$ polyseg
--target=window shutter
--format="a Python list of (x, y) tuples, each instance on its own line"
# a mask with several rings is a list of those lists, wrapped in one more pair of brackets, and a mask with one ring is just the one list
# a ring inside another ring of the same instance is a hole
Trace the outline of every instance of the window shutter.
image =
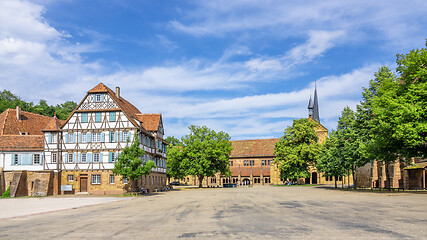
[(133, 138), (132, 137), (132, 133), (130, 130), (128, 133), (128, 140), (131, 142)]
[(88, 131), (87, 136), (86, 140), (88, 140), (86, 142), (90, 143), (91, 141), (91, 133), (89, 132)]
[(11, 154), (11, 165), (15, 165), (15, 156), (18, 154)]
[(105, 132), (101, 133), (101, 142), (103, 142), (104, 144), (105, 140), (105, 133), (103, 133)]
[(123, 142), (123, 132), (120, 132), (119, 136), (120, 134), (120, 142)]
[(68, 161), (68, 153), (65, 153), (65, 161), (63, 162), (67, 163)]
[(104, 95), (106, 94), (101, 94), (101, 102), (104, 102)]
[(65, 133), (64, 138), (64, 142), (67, 143), (68, 143), (68, 133)]
[(92, 102), (95, 102), (95, 97), (96, 99), (95, 94), (90, 95), (92, 96)]
[(81, 161), (81, 154), (79, 151), (77, 154), (77, 161), (76, 162), (80, 163)]
[(77, 162), (76, 161), (77, 155), (76, 153), (73, 153), (73, 163)]
[(51, 143), (52, 143), (51, 133), (48, 133), (48, 141), (46, 142)]
[(99, 162), (103, 162), (103, 154), (102, 151), (99, 155)]
[(44, 154), (42, 152), (40, 155), (40, 165), (43, 165), (43, 158)]
[(110, 163), (113, 162), (113, 153), (111, 152), (109, 152), (109, 161)]
[(86, 159), (87, 157), (87, 162), (92, 162), (92, 153), (87, 153), (86, 157), (87, 155)]
[(83, 134), (79, 132), (78, 135), (78, 143), (81, 143), (81, 134)]

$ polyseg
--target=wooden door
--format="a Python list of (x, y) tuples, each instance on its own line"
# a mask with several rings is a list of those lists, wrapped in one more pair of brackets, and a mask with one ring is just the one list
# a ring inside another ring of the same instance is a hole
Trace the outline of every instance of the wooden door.
[(87, 177), (81, 177), (80, 180), (80, 192), (87, 192)]

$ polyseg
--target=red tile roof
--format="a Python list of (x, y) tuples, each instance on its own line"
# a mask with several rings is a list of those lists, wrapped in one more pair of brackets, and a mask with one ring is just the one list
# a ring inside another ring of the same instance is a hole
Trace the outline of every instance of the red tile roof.
[(87, 92), (90, 93), (95, 93), (108, 92), (109, 88), (104, 85), (103, 83), (99, 83), (99, 84)]
[[(20, 120), (17, 119), (16, 114), (16, 109), (8, 109), (0, 114), (0, 135), (19, 135), (23, 133), (31, 135), (43, 135), (42, 131), (48, 124), (53, 118), (51, 117), (41, 115), (24, 111), (21, 110)], [(57, 125), (58, 123), (60, 127), (65, 122), (61, 120), (57, 120)]]
[(44, 150), (43, 141), (43, 137), (45, 136), (35, 135), (1, 135), (0, 138), (0, 151), (42, 151)]
[(50, 119), (50, 120), (44, 129), (41, 130), (43, 131), (61, 131), (60, 126), (65, 122), (61, 120), (59, 120), (55, 115), (54, 117)]
[(247, 140), (243, 140), (231, 141), (233, 149), (230, 154), (230, 158), (237, 157), (263, 157), (261, 156), (270, 157), (275, 157), (274, 153), (275, 143), (279, 141), (279, 138), (275, 138), (273, 139), (265, 139)]
[(160, 123), (161, 123), (161, 114), (137, 114), (138, 119), (142, 122), (142, 126), (148, 131), (158, 131)]
[(252, 173), (253, 177), (260, 177), (262, 172), (263, 176), (270, 176), (270, 166), (256, 167), (245, 166), (243, 167), (230, 167), (230, 169), (232, 172), (232, 176), (235, 177), (239, 175), (239, 172), (242, 177), (244, 176), (246, 177), (251, 175)]

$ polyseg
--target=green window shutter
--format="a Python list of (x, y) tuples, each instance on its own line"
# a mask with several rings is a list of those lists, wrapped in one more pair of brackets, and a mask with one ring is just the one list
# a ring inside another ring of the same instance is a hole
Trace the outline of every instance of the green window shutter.
[(120, 142), (123, 142), (123, 132), (120, 132), (119, 136), (120, 134)]
[(73, 153), (73, 163), (75, 163), (77, 158), (77, 153)]
[(90, 143), (91, 141), (91, 134), (89, 131), (87, 134), (87, 143)]
[(68, 133), (65, 133), (64, 138), (64, 142), (67, 143), (68, 143)]
[(68, 161), (68, 153), (65, 153), (65, 159), (64, 163), (67, 163)]
[(113, 153), (111, 152), (109, 152), (109, 161), (110, 163), (113, 162)]
[(109, 113), (110, 115), (110, 122), (115, 122), (115, 112), (111, 112)]
[(48, 133), (48, 143), (52, 143), (52, 140), (51, 133)]
[(92, 153), (87, 153), (87, 157), (85, 158), (87, 158), (87, 162), (92, 162)]
[(101, 102), (104, 102), (104, 95), (106, 94), (101, 94)]
[(99, 155), (99, 162), (103, 162), (103, 154), (102, 151)]
[(40, 155), (40, 165), (43, 165), (43, 159), (44, 155), (42, 152)]
[(11, 165), (15, 165), (15, 156), (18, 154), (11, 154)]
[(78, 136), (78, 143), (81, 143), (82, 140), (81, 139), (82, 132), (81, 134), (79, 131)]
[(101, 133), (101, 142), (104, 143), (105, 141), (105, 133)]
[(130, 130), (128, 133), (128, 140), (131, 141), (132, 141), (133, 137), (132, 139), (132, 133)]
[(88, 113), (82, 113), (81, 117), (82, 115), (82, 119), (81, 122), (83, 123), (87, 123), (88, 121)]
[(81, 161), (81, 154), (79, 151), (77, 154), (77, 162), (80, 163)]

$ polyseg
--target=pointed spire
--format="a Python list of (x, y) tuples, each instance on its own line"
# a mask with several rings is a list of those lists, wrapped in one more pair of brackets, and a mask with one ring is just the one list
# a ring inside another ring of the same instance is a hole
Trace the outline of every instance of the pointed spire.
[(308, 105), (309, 115), (309, 117), (311, 117), (313, 113), (313, 106), (312, 97), (310, 93), (310, 97)]
[(317, 89), (317, 83), (315, 83), (314, 101), (313, 106), (313, 113), (312, 115), (313, 119), (314, 119), (320, 123), (319, 110), (318, 104)]

